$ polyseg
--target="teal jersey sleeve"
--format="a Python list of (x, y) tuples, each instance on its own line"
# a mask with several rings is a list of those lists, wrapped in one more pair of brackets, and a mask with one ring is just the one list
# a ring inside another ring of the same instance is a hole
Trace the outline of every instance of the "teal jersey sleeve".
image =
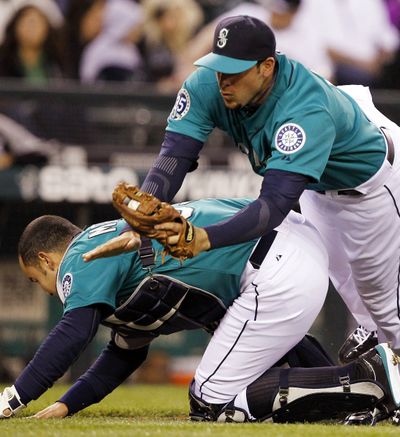
[[(322, 111), (317, 115), (314, 110), (309, 112), (305, 109), (301, 114), (296, 116), (291, 120), (286, 121), (276, 129), (273, 139), (272, 145), (271, 156), (268, 160), (267, 165), (268, 169), (275, 169), (293, 172), (308, 176), (318, 183), (326, 167), (332, 148), (335, 136), (335, 130), (330, 116), (326, 112)], [(320, 132), (320, 124), (324, 124), (324, 131)]]
[(124, 288), (124, 283), (132, 265), (132, 254), (100, 259), (87, 263), (83, 261), (82, 254), (120, 234), (122, 228), (126, 223), (122, 220), (116, 220), (90, 226), (72, 242), (65, 255), (60, 265), (57, 281), (57, 287), (59, 295), (64, 304), (64, 312), (77, 308), (97, 304), (105, 304), (115, 309), (118, 304), (117, 299), (120, 290)]
[(205, 69), (198, 69), (184, 82), (183, 86), (178, 92), (175, 104), (168, 118), (168, 126), (165, 130), (189, 136), (204, 143), (216, 125), (214, 119), (214, 114), (218, 105), (215, 96), (218, 91), (218, 86), (215, 79), (215, 74)]

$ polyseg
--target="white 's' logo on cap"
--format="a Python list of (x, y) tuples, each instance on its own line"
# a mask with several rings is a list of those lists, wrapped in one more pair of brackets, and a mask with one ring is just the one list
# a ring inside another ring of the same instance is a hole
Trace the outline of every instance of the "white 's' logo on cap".
[(225, 28), (222, 28), (219, 33), (218, 37), (217, 46), (220, 48), (226, 47), (225, 46), (227, 42), (227, 36), (229, 32), (229, 30)]

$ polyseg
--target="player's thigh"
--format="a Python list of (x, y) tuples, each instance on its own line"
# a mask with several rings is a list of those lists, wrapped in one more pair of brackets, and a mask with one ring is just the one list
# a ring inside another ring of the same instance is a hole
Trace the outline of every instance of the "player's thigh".
[(346, 283), (351, 275), (351, 271), (342, 239), (342, 235), (337, 223), (337, 218), (340, 213), (340, 207), (321, 194), (316, 193), (312, 191), (305, 191), (300, 199), (302, 215), (318, 229), (329, 256), (329, 274), (336, 288), (339, 289), (342, 284)]
[(347, 203), (343, 205), (343, 212), (338, 219), (338, 226), (342, 232), (345, 248), (357, 287), (360, 291), (369, 289), (391, 287), (397, 284), (399, 267), (400, 247), (400, 177), (390, 178), (384, 186), (363, 198), (359, 203)]
[(245, 274), (248, 280), (240, 295), (228, 310), (220, 325), (210, 341), (195, 375), (195, 392), (209, 402), (218, 403), (227, 402), (269, 368), (302, 339), (312, 325), (322, 306), (328, 286), (327, 262), (314, 262), (314, 253), (321, 255), (319, 261), (323, 258), (323, 253), (318, 248), (311, 256), (305, 248), (300, 248), (298, 242), (289, 235), (278, 235), (261, 266), (257, 272), (248, 264)]
[(398, 307), (399, 297), (400, 241), (400, 217), (399, 213), (400, 197), (400, 180), (397, 176), (387, 179), (384, 186), (365, 196), (360, 204), (346, 205), (346, 214), (342, 214), (340, 225), (342, 229), (350, 263), (354, 282), (363, 301), (383, 334), (383, 338), (391, 342), (396, 348), (400, 348), (400, 319)]
[[(375, 330), (376, 326), (372, 319), (370, 314), (359, 295), (354, 280), (347, 249), (343, 239), (342, 228), (340, 221), (342, 206), (336, 203), (331, 199), (327, 198), (323, 195), (310, 191), (305, 191), (300, 200), (302, 213), (319, 231), (329, 256), (329, 275), (335, 289), (340, 295), (358, 323), (366, 327), (371, 330)], [(344, 229), (352, 226), (346, 223)], [(354, 218), (352, 218), (353, 223), (354, 225)]]

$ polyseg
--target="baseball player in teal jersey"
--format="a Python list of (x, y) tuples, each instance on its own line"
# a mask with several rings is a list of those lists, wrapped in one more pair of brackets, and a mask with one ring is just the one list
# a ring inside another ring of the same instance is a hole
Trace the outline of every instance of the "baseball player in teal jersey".
[[(239, 243), (262, 236), (278, 225), (299, 200), (303, 214), (319, 229), (329, 254), (329, 272), (334, 285), (359, 323), (371, 331), (378, 329), (380, 340), (389, 340), (395, 349), (400, 349), (399, 269), (400, 249), (400, 154), (396, 150), (400, 141), (400, 128), (375, 109), (368, 89), (360, 86), (336, 87), (298, 63), (275, 51), (275, 37), (265, 23), (248, 16), (225, 17), (216, 27), (212, 52), (195, 62), (199, 68), (184, 82), (168, 120), (165, 137), (160, 153), (141, 188), (166, 201), (171, 200), (179, 189), (186, 173), (196, 168), (199, 153), (210, 132), (217, 127), (228, 133), (241, 151), (247, 154), (253, 170), (263, 178), (259, 198), (228, 220), (196, 230), (198, 252)], [(158, 228), (172, 230), (177, 225), (167, 224)]]
[[(99, 401), (121, 383), (145, 360), (149, 345), (155, 337), (186, 329), (206, 328), (215, 330), (196, 372), (190, 392), (192, 418), (204, 420), (262, 420), (270, 416), (277, 421), (300, 420), (316, 420), (376, 405), (387, 415), (400, 404), (400, 393), (394, 390), (400, 382), (392, 352), (386, 344), (380, 345), (355, 362), (343, 367), (332, 366), (318, 347), (311, 347), (316, 358), (314, 365), (326, 367), (287, 370), (272, 366), (288, 353), (300, 357), (297, 346), (307, 332), (322, 306), (328, 286), (328, 258), (318, 232), (297, 213), (291, 212), (277, 229), (269, 234), (269, 242), (253, 241), (214, 250), (182, 263), (169, 257), (163, 262), (157, 254), (162, 249), (154, 240), (142, 240), (139, 251), (122, 252), (117, 256), (86, 263), (82, 254), (115, 239), (124, 238), (125, 221), (116, 220), (93, 225), (83, 231), (67, 220), (56, 216), (42, 216), (30, 223), (23, 232), (19, 244), (19, 261), (24, 274), (50, 294), (58, 293), (64, 305), (64, 315), (12, 386), (0, 393), (0, 418), (10, 417), (30, 401), (37, 398), (63, 374), (94, 336), (100, 323), (112, 327), (112, 339), (94, 364), (78, 380), (59, 401), (36, 414), (36, 418), (65, 417)], [(196, 226), (204, 226), (231, 217), (251, 200), (208, 199), (176, 205)], [(336, 394), (328, 409), (312, 408), (313, 415), (308, 415), (304, 403), (319, 402), (320, 394)], [(304, 404), (295, 415), (287, 416), (286, 404), (293, 402), (297, 406), (300, 400)], [(149, 255), (155, 255), (154, 263), (148, 263)], [(297, 386), (291, 397), (288, 388)]]

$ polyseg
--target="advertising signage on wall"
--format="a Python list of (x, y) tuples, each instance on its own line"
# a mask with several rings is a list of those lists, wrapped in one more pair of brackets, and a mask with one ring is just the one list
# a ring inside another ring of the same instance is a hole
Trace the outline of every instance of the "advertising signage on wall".
[[(136, 171), (126, 167), (94, 166), (68, 166), (51, 165), (40, 168), (31, 166), (22, 167), (0, 172), (0, 200), (15, 200), (53, 202), (92, 203), (109, 203), (111, 199), (111, 194), (116, 184), (120, 181), (126, 181), (135, 185), (140, 185), (146, 175), (146, 171)], [(200, 169), (188, 175), (175, 200), (181, 201), (209, 197), (257, 197), (261, 178), (250, 171), (238, 171), (227, 168), (215, 169)]]

